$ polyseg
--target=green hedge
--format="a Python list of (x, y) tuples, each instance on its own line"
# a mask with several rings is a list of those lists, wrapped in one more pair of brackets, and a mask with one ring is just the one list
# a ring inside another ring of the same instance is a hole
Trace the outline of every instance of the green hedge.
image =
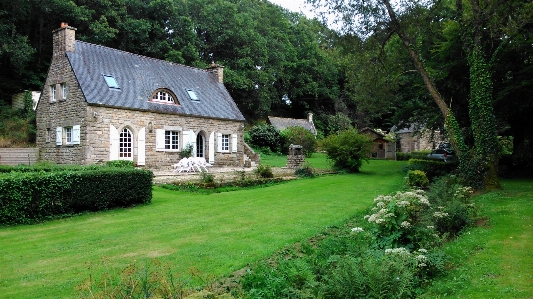
[(98, 167), (94, 169), (51, 171), (15, 172), (0, 175), (0, 224), (4, 225), (33, 223), (47, 219), (65, 215), (71, 215), (86, 211), (93, 211), (149, 203), (152, 197), (152, 184), (153, 172), (145, 170), (135, 169)]
[(401, 161), (399, 160), (406, 161), (407, 161), (411, 159), (422, 159), (427, 158), (427, 155), (432, 152), (430, 151), (414, 151), (410, 152), (397, 152), (396, 155), (396, 160)]
[(450, 173), (456, 169), (458, 165), (456, 162), (445, 162), (433, 160), (423, 159), (409, 159), (407, 169), (410, 170), (420, 170), (426, 173), (428, 179), (431, 181), (436, 177), (442, 176)]

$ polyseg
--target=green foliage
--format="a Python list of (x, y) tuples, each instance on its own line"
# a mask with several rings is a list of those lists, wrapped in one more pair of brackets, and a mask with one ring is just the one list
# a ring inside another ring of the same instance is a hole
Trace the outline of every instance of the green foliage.
[(407, 161), (411, 159), (425, 159), (427, 156), (431, 151), (414, 151), (412, 152), (407, 152), (409, 153), (403, 152), (397, 152), (396, 155), (396, 160), (399, 161)]
[(191, 143), (187, 143), (183, 148), (180, 153), (180, 157), (183, 158), (188, 158), (192, 156), (193, 156), (193, 152), (194, 148), (192, 144)]
[(407, 174), (407, 184), (411, 187), (424, 188), (428, 186), (429, 185), (429, 181), (427, 177), (425, 172), (420, 170), (409, 170)]
[(307, 162), (299, 168), (295, 170), (294, 174), (299, 177), (307, 178), (311, 178), (316, 176), (315, 170), (313, 169), (312, 165), (308, 162)]
[(106, 161), (105, 165), (109, 167), (128, 168), (133, 168), (135, 167), (135, 163), (133, 161), (127, 160), (109, 160), (111, 161)]
[(370, 151), (372, 142), (368, 136), (364, 135), (358, 134), (356, 129), (350, 129), (348, 130), (340, 131), (339, 133), (330, 135), (321, 141), (321, 147), (326, 153), (329, 159), (333, 161), (335, 167), (342, 169), (345, 169), (351, 172), (358, 172), (364, 160), (368, 162), (367, 153)]
[(215, 176), (213, 174), (209, 173), (206, 171), (202, 170), (200, 174), (201, 180), (201, 182), (206, 184), (210, 184), (215, 182)]
[(407, 169), (410, 170), (419, 170), (425, 172), (427, 177), (431, 181), (437, 177), (445, 175), (450, 173), (456, 169), (458, 164), (451, 162), (445, 162), (433, 160), (425, 159), (409, 159)]
[[(182, 274), (175, 273), (169, 264), (162, 264), (159, 260), (155, 259), (145, 262), (141, 267), (134, 263), (125, 268), (120, 274), (112, 273), (107, 266), (105, 258), (103, 263), (106, 268), (106, 272), (100, 276), (91, 274), (83, 283), (79, 284), (76, 288), (79, 292), (80, 298), (85, 299), (105, 299), (110, 298), (121, 299), (144, 298), (177, 299), (187, 298), (191, 299), (196, 298), (228, 299), (233, 298), (229, 294), (217, 295), (213, 292), (205, 291), (196, 292), (190, 284), (190, 279), (184, 278)], [(214, 278), (203, 274), (196, 269), (191, 269), (192, 278), (204, 281), (209, 281)]]
[(24, 99), (24, 109), (14, 109), (0, 102), (0, 147), (15, 147), (20, 146), (25, 147), (30, 146), (34, 146), (36, 130), (35, 115), (33, 108), (33, 102), (31, 96), (31, 92), (26, 92)]
[(272, 152), (276, 153), (281, 151), (281, 147), (284, 143), (283, 138), (278, 130), (273, 126), (269, 124), (263, 123), (254, 126), (247, 132), (250, 138), (251, 146), (259, 148), (268, 148)]
[(94, 211), (126, 206), (149, 203), (152, 196), (152, 172), (148, 171), (126, 168), (102, 168), (98, 169), (88, 169), (75, 171), (63, 170), (47, 172), (42, 171), (36, 172), (13, 172), (0, 176), (0, 200), (2, 207), (0, 211), (0, 224), (7, 224), (32, 223), (54, 217), (65, 215), (70, 215), (86, 211)]
[(266, 164), (259, 164), (255, 170), (254, 169), (254, 173), (259, 177), (264, 178), (272, 178), (274, 177), (271, 166)]
[(283, 151), (286, 152), (291, 144), (298, 145), (302, 145), (302, 150), (306, 157), (311, 157), (314, 152), (316, 151), (316, 147), (317, 143), (315, 136), (308, 130), (298, 126), (296, 127), (289, 127), (282, 131), (280, 133), (284, 141)]

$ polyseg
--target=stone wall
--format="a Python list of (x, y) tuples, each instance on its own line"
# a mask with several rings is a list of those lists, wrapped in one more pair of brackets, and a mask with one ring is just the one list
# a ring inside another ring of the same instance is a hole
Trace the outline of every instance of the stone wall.
[[(137, 135), (141, 129), (145, 128), (146, 135), (145, 140), (146, 167), (153, 169), (169, 168), (181, 159), (180, 151), (156, 151), (156, 130), (171, 126), (184, 131), (192, 130), (195, 135), (200, 134), (204, 136), (206, 144), (205, 156), (207, 160), (210, 150), (215, 151), (215, 166), (244, 166), (243, 151), (244, 147), (243, 138), (242, 123), (238, 121), (211, 119), (170, 114), (163, 114), (152, 112), (129, 110), (104, 107), (89, 106), (87, 115), (96, 115), (88, 119), (86, 131), (88, 138), (86, 155), (84, 159), (86, 164), (109, 160), (110, 150), (110, 124), (120, 131), (126, 127), (132, 131), (133, 135), (134, 161), (137, 162), (137, 156), (139, 151)], [(221, 132), (225, 134), (237, 134), (237, 151), (228, 153), (216, 152), (216, 139), (213, 150), (208, 148), (209, 136), (213, 133)], [(180, 148), (183, 143), (183, 136), (180, 136)]]

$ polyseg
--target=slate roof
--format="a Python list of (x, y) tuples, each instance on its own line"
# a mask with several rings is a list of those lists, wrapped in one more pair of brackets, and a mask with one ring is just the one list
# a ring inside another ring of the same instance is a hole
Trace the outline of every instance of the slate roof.
[[(67, 52), (67, 56), (84, 95), (89, 104), (120, 108), (212, 118), (244, 121), (245, 119), (223, 84), (218, 82), (217, 77), (208, 71), (130, 53), (106, 47), (80, 41), (76, 41), (75, 52)], [(148, 101), (153, 92), (161, 88), (166, 88), (173, 92), (178, 99), (179, 105), (164, 104)], [(109, 88), (103, 76), (110, 75), (114, 77), (119, 86), (120, 90)], [(193, 90), (198, 97), (199, 101), (192, 101), (187, 92), (187, 89)]]
[(297, 126), (302, 127), (308, 130), (313, 134), (316, 135), (317, 133), (313, 123), (309, 122), (308, 119), (303, 119), (285, 118), (269, 116), (268, 118), (270, 122), (270, 124), (280, 131), (285, 129), (289, 127), (292, 127)]

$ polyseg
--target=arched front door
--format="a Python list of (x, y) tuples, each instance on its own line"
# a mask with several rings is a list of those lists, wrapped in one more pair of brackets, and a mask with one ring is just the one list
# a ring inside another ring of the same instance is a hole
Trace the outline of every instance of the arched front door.
[(198, 133), (196, 139), (196, 157), (201, 157), (205, 158), (205, 139), (202, 133)]

